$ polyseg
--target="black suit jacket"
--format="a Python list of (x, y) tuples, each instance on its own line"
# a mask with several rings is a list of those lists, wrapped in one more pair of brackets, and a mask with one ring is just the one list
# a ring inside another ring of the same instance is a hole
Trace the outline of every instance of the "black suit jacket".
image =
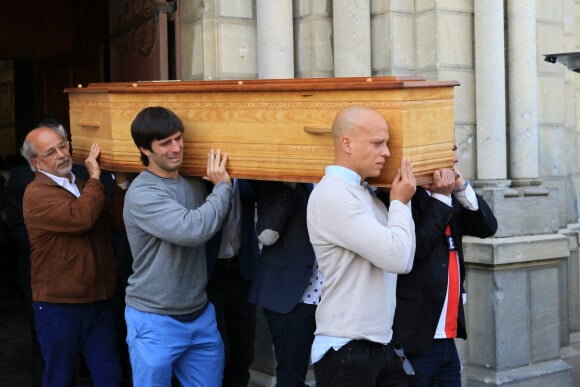
[(287, 313), (296, 306), (302, 296), (312, 274), (315, 256), (307, 231), (306, 216), (306, 210), (308, 198), (311, 191), (311, 185), (299, 183), (293, 188), (281, 182), (257, 182), (253, 183), (256, 194), (258, 218), (256, 228), (258, 235), (266, 229), (277, 231), (280, 238), (273, 244), (269, 246), (263, 246), (255, 277), (251, 289), (249, 300), (259, 306), (278, 313)]
[[(483, 238), (491, 236), (497, 231), (497, 220), (487, 204), (481, 197), (477, 196), (479, 211), (469, 211), (453, 198), (451, 207), (432, 197), (422, 188), (418, 187), (412, 201), (413, 218), (415, 222), (417, 245), (413, 267), (410, 273), (398, 276), (397, 285), (397, 302), (393, 328), (395, 341), (402, 344), (407, 353), (421, 354), (431, 345), (445, 299), (447, 288), (449, 251), (445, 228), (450, 225), (459, 258), (461, 278), (461, 294), (465, 293), (464, 287), (465, 271), (462, 243), (463, 234)], [(457, 325), (457, 336), (464, 339), (467, 337), (463, 303), (460, 298)]]

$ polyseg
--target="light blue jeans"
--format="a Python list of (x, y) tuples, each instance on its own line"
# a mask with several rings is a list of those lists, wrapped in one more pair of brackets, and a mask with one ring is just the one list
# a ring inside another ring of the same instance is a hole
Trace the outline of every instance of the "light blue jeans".
[(184, 387), (220, 387), (222, 382), (224, 363), (224, 345), (217, 327), (214, 306), (210, 303), (202, 314), (192, 322), (181, 322), (169, 316), (139, 311), (128, 306), (125, 310), (125, 316), (127, 327), (127, 341), (132, 369), (134, 386), (170, 387), (173, 373)]

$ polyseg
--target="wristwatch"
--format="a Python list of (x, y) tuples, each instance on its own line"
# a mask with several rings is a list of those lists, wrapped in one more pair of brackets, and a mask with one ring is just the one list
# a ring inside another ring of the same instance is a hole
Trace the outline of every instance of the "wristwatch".
[(468, 185), (468, 183), (465, 179), (464, 182), (464, 183), (461, 188), (456, 189), (454, 192), (455, 193), (457, 193), (465, 191)]

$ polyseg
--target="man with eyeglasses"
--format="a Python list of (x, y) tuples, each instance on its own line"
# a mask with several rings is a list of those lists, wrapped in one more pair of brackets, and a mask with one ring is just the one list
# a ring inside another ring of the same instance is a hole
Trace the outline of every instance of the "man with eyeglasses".
[(31, 280), (33, 305), (37, 334), (45, 364), (43, 386), (74, 386), (78, 360), (82, 354), (91, 373), (94, 386), (122, 386), (122, 375), (117, 342), (114, 310), (112, 300), (116, 283), (116, 265), (111, 235), (111, 224), (122, 229), (122, 189), (118, 191), (112, 204), (107, 202), (103, 183), (99, 180), (101, 172), (97, 159), (101, 150), (97, 143), (93, 144), (85, 163), (89, 176), (87, 181), (79, 179), (71, 172), (72, 161), (66, 136), (50, 127), (38, 127), (27, 135), (20, 152), (35, 171), (35, 178), (26, 188), (23, 199), (23, 215), (31, 244)]
[[(27, 186), (34, 178), (35, 172), (29, 163), (25, 161), (10, 169), (8, 178), (6, 182), (6, 222), (10, 239), (17, 252), (17, 279), (26, 307), (26, 322), (30, 330), (30, 342), (32, 387), (41, 385), (43, 362), (39, 347), (34, 324), (30, 278), (30, 245), (22, 210), (24, 192)], [(48, 127), (57, 132), (60, 136), (68, 138), (67, 131), (58, 119), (51, 117), (46, 117), (39, 122), (37, 127)], [(88, 172), (83, 164), (74, 163), (71, 171), (77, 178), (88, 179)], [(101, 173), (101, 181), (107, 186), (111, 185), (110, 175)]]

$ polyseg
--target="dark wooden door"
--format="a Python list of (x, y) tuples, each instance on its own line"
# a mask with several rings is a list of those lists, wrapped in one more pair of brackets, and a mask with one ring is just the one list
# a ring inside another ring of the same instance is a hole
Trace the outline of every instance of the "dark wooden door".
[(110, 80), (115, 82), (122, 81), (166, 80), (175, 79), (177, 61), (175, 48), (176, 34), (177, 7), (175, 1), (143, 0), (111, 0), (109, 4), (110, 10)]

